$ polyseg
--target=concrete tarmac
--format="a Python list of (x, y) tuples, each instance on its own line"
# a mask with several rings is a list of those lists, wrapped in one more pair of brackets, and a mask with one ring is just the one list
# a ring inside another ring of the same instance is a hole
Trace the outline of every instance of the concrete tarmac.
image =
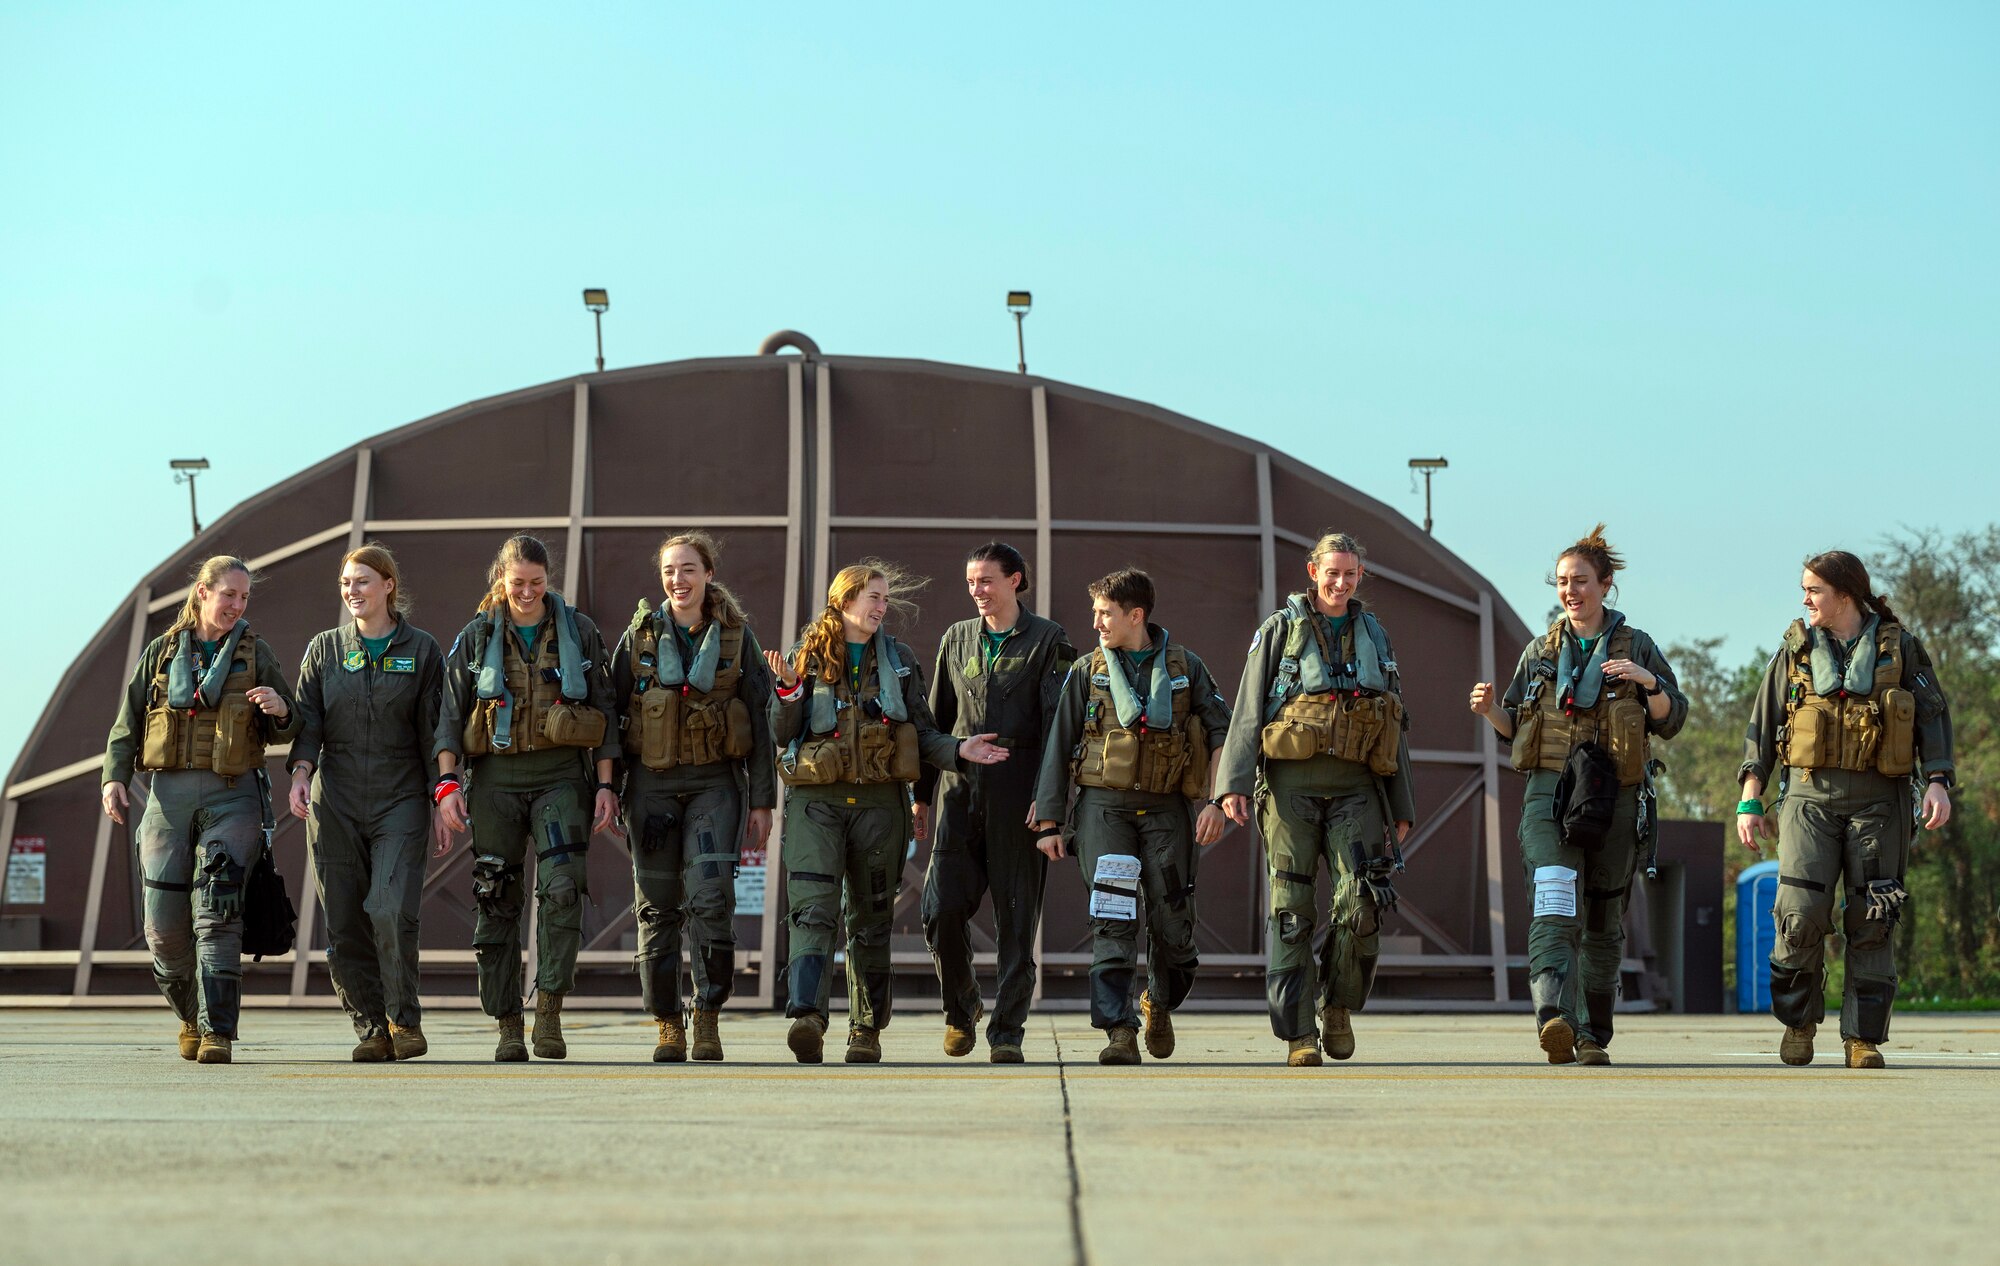
[(884, 1034), (885, 1064), (794, 1064), (777, 1016), (725, 1014), (725, 1064), (651, 1065), (651, 1026), (632, 1013), (573, 1013), (568, 1061), (494, 1066), (490, 1022), (463, 1011), (435, 1011), (426, 1023), (433, 1053), (407, 1065), (352, 1065), (350, 1032), (339, 1014), (249, 1010), (233, 1066), (196, 1066), (174, 1055), (175, 1023), (160, 1010), (0, 1012), (0, 1260), (10, 1263), (472, 1263), (831, 1262), (908, 1263), (1403, 1262), (1989, 1262), (2000, 1260), (2000, 1016), (1899, 1016), (1884, 1072), (1845, 1071), (1836, 1033), (1823, 1028), (1815, 1065), (1786, 1069), (1774, 1057), (1778, 1027), (1767, 1018), (1623, 1016), (1609, 1069), (1547, 1066), (1525, 1016), (1360, 1015), (1353, 1061), (1292, 1071), (1260, 1015), (1184, 1015), (1176, 1057), (1125, 1070), (1095, 1064), (1100, 1038), (1079, 1014), (1034, 1018), (1023, 1068), (944, 1058), (936, 1016), (903, 1013)]

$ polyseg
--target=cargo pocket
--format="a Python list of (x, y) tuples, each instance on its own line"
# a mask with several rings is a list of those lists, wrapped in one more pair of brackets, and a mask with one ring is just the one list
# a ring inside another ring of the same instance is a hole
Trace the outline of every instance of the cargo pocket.
[(141, 767), (150, 770), (171, 769), (178, 761), (179, 714), (167, 707), (158, 707), (147, 711), (141, 753)]
[(803, 786), (828, 785), (846, 780), (844, 744), (837, 736), (802, 739), (790, 763), (780, 760), (780, 775), (788, 785)]
[(917, 729), (913, 723), (901, 722), (892, 726), (893, 750), (889, 773), (894, 781), (905, 782), (915, 782), (921, 775), (921, 760), (919, 740)]
[(1620, 698), (1610, 701), (1606, 727), (1609, 753), (1615, 766), (1619, 786), (1634, 786), (1643, 781), (1646, 743), (1645, 734), (1646, 710), (1637, 699)]
[(1537, 704), (1524, 709), (1519, 716), (1512, 742), (1511, 763), (1514, 769), (1525, 772), (1534, 770), (1538, 767), (1544, 719), (1543, 709)]
[(1399, 773), (1403, 709), (1400, 699), (1386, 695), (1381, 697), (1383, 721), (1369, 749), (1366, 762), (1373, 773), (1380, 777), (1389, 777)]
[(1787, 723), (1784, 759), (1787, 766), (1805, 769), (1815, 769), (1831, 764), (1835, 747), (1832, 709), (1819, 697), (1809, 697), (1794, 710)]
[(1312, 726), (1298, 721), (1280, 718), (1265, 725), (1261, 731), (1260, 746), (1265, 757), (1282, 760), (1306, 760), (1319, 753), (1319, 734)]
[(680, 699), (678, 692), (669, 688), (649, 689), (640, 695), (636, 720), (636, 753), (641, 764), (652, 770), (668, 770), (676, 764), (675, 735)]
[(1102, 768), (1101, 775), (1104, 785), (1119, 789), (1132, 789), (1138, 785), (1142, 756), (1141, 741), (1138, 735), (1127, 729), (1121, 728), (1106, 731), (1102, 745)]
[(1186, 740), (1187, 763), (1179, 785), (1180, 794), (1193, 800), (1206, 800), (1210, 795), (1210, 750), (1206, 728), (1197, 716), (1190, 713), (1187, 719), (1185, 732)]
[(722, 753), (728, 759), (739, 759), (747, 757), (751, 754), (753, 746), (753, 735), (751, 715), (748, 706), (740, 698), (729, 698), (724, 709), (724, 730), (722, 742)]
[(1911, 773), (1915, 765), (1914, 734), (1916, 703), (1914, 693), (1893, 687), (1883, 693), (1881, 704), (1881, 733), (1876, 762), (1877, 771), (1889, 777), (1901, 777)]
[(596, 708), (564, 701), (552, 705), (544, 714), (541, 727), (542, 737), (553, 745), (583, 748), (595, 748), (603, 742), (606, 726), (604, 714)]
[(895, 744), (890, 725), (871, 721), (858, 721), (857, 743), (860, 766), (854, 781), (872, 784), (892, 781), (891, 769), (895, 754)]
[(257, 767), (260, 754), (255, 750), (253, 706), (245, 696), (224, 696), (215, 713), (215, 734), (211, 754), (211, 768), (217, 774), (228, 777), (240, 776)]

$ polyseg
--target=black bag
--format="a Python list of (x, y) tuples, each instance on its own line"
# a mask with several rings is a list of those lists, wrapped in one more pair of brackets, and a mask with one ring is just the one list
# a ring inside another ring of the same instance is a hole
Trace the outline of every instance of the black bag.
[(243, 904), (242, 952), (259, 962), (266, 955), (283, 955), (294, 947), (298, 914), (287, 892), (283, 878), (275, 868), (271, 849), (266, 845), (248, 876), (245, 885)]
[(1607, 751), (1595, 742), (1586, 742), (1573, 749), (1566, 761), (1555, 791), (1554, 812), (1565, 843), (1589, 853), (1601, 846), (1612, 822), (1619, 790), (1616, 767)]

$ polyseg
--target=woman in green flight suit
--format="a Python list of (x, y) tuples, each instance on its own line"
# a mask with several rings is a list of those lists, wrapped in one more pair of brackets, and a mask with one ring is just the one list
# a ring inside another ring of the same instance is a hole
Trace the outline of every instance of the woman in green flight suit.
[(148, 804), (135, 832), (144, 889), (144, 928), (157, 984), (180, 1020), (179, 1055), (205, 1064), (230, 1063), (240, 1010), (244, 881), (259, 858), (271, 818), (264, 748), (292, 737), (299, 721), (275, 654), (244, 620), (253, 581), (247, 564), (235, 557), (216, 555), (199, 566), (175, 621), (139, 655), (107, 743), (102, 790), (103, 811), (117, 823), (126, 824), (130, 805), (127, 788), (135, 769), (151, 772)]
[[(1529, 984), (1542, 1049), (1551, 1063), (1608, 1064), (1624, 947), (1623, 919), (1644, 836), (1650, 837), (1651, 738), (1672, 739), (1685, 722), (1688, 704), (1656, 643), (1604, 603), (1623, 561), (1607, 541), (1601, 524), (1560, 554), (1553, 580), (1563, 611), (1545, 635), (1529, 643), (1503, 696), (1490, 681), (1474, 685), (1469, 706), (1513, 744), (1512, 765), (1530, 776), (1518, 834), (1530, 889)], [(1608, 825), (1596, 841), (1566, 832), (1559, 792), (1580, 748), (1607, 754), (1617, 782)]]
[[(760, 848), (769, 836), (777, 796), (768, 711), (771, 677), (761, 649), (734, 594), (715, 580), (717, 545), (706, 533), (671, 535), (654, 556), (667, 602), (657, 613), (642, 601), (610, 660), (613, 695), (624, 706), (625, 818), (632, 847), (642, 1002), (659, 1029), (652, 1059), (659, 1062), (722, 1060), (718, 1011), (730, 996), (734, 974), (734, 882), (741, 838)], [(692, 975), (695, 988), (692, 1052), (683, 1019), (680, 971), (682, 928), (693, 921)]]
[(443, 678), (443, 652), (432, 635), (407, 623), (410, 596), (391, 552), (372, 542), (346, 554), (338, 581), (351, 621), (314, 637), (302, 659), (297, 694), (301, 724), (289, 755), (291, 812), (305, 821), (317, 893), (327, 928), (329, 973), (360, 1041), (351, 1054), (356, 1063), (413, 1059), (427, 1052), (419, 1002), (419, 910), (426, 867), (426, 841), (447, 842), (431, 803), (430, 753), (439, 715)]
[(879, 1031), (891, 1017), (890, 925), (911, 827), (910, 796), (922, 762), (958, 772), (962, 763), (994, 766), (1009, 756), (990, 733), (960, 740), (937, 729), (928, 704), (921, 669), (911, 649), (882, 628), (892, 605), (910, 611), (905, 595), (916, 587), (893, 565), (868, 559), (841, 570), (828, 588), (827, 604), (787, 656), (764, 652), (777, 684), (770, 707), (774, 742), (780, 750), (779, 773), (788, 786), (784, 856), (791, 927), (788, 1045), (801, 1064), (823, 1059), (834, 933), (840, 922), (845, 881), (850, 1027), (847, 1063), (879, 1062)]
[(585, 855), (591, 833), (617, 829), (618, 799), (613, 784), (615, 708), (598, 627), (549, 586), (550, 555), (541, 540), (525, 534), (508, 538), (488, 571), (489, 590), (472, 622), (458, 635), (447, 658), (444, 695), (433, 749), (441, 776), (435, 795), (446, 830), (473, 829), (473, 890), (477, 911), (474, 935), (481, 1006), (499, 1025), (495, 1062), (524, 1062), (530, 1055), (523, 1038), (520, 938), (523, 866), (531, 849), (536, 862), (537, 960), (534, 1054), (539, 1058), (566, 1058), (560, 1019), (563, 999), (574, 981), (587, 885)]

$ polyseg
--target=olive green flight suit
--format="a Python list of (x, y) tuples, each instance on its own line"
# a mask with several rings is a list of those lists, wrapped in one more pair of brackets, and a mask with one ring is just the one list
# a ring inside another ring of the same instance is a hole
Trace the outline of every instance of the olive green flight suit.
[[(691, 971), (697, 1010), (718, 1010), (731, 995), (734, 981), (735, 882), (746, 809), (774, 809), (777, 803), (775, 760), (769, 725), (770, 673), (755, 635), (745, 626), (742, 635), (736, 696), (749, 708), (753, 747), (747, 758), (653, 770), (626, 755), (624, 805), (634, 870), (638, 968), (644, 1009), (654, 1018), (679, 1019), (682, 1013), (680, 964), (683, 928), (693, 921)], [(628, 626), (611, 659), (612, 693), (623, 704), (631, 699), (635, 682), (631, 653), (636, 631)], [(669, 629), (659, 641), (660, 654), (687, 652)], [(648, 617), (672, 623), (671, 613), (663, 611)], [(691, 633), (699, 638), (707, 624)]]
[[(1538, 1025), (1559, 1014), (1577, 1032), (1608, 1048), (1613, 1035), (1615, 1008), (1621, 993), (1625, 938), (1624, 917), (1641, 852), (1639, 809), (1640, 786), (1620, 788), (1609, 830), (1598, 848), (1589, 853), (1563, 842), (1555, 795), (1561, 772), (1537, 768), (1530, 772), (1518, 832), (1531, 912), (1528, 939), (1530, 992)], [(1647, 712), (1646, 732), (1653, 737), (1670, 740), (1684, 725), (1689, 704), (1663, 654), (1650, 636), (1633, 627), (1631, 658), (1656, 676), (1670, 706), (1665, 718), (1655, 719)], [(1544, 648), (1545, 634), (1527, 644), (1500, 702), (1518, 734), (1523, 704)], [(1637, 684), (1605, 681), (1600, 707), (1618, 692), (1638, 693)], [(1606, 636), (1616, 613), (1607, 611)], [(1565, 624), (1564, 637), (1575, 641)]]
[(287, 764), (313, 766), (307, 840), (328, 937), (328, 965), (334, 988), (361, 1039), (387, 1035), (389, 1022), (401, 1028), (419, 1028), (419, 911), (427, 862), (434, 767), (431, 756), (443, 691), (444, 655), (435, 638), (399, 617), (382, 656), (371, 659), (353, 623), (318, 634), (308, 645), (300, 670), (297, 695), (301, 722)]
[(926, 771), (915, 792), (920, 803), (935, 799), (931, 854), (924, 881), (921, 915), (925, 938), (937, 969), (947, 1024), (970, 1030), (981, 1000), (969, 929), (983, 896), (991, 890), (997, 943), (997, 1002), (987, 1028), (988, 1045), (1021, 1045), (1036, 982), (1035, 942), (1041, 916), (1047, 859), (1037, 848), (1026, 816), (1040, 769), (1043, 744), (1067, 668), (1077, 655), (1060, 626), (1024, 609), (994, 656), (987, 655), (982, 618), (954, 623), (941, 640), (930, 702), (939, 727), (960, 738), (994, 732), (1011, 757), (995, 766), (971, 766), (963, 773)]
[[(1330, 1006), (1361, 1011), (1371, 990), (1378, 956), (1381, 915), (1374, 889), (1388, 886), (1392, 867), (1389, 832), (1397, 821), (1415, 821), (1414, 797), (1407, 738), (1399, 740), (1397, 774), (1379, 779), (1366, 764), (1324, 754), (1305, 760), (1276, 760), (1262, 756), (1261, 733), (1277, 700), (1273, 697), (1290, 629), (1287, 613), (1281, 609), (1261, 623), (1248, 652), (1238, 700), (1217, 774), (1216, 797), (1237, 793), (1252, 798), (1267, 857), (1271, 906), (1267, 934), (1267, 1002), (1274, 1035), (1289, 1042), (1318, 1033), (1317, 1010)], [(1339, 669), (1355, 660), (1353, 638), (1366, 635), (1358, 618), (1364, 604), (1351, 599), (1348, 618), (1336, 639), (1330, 621), (1313, 612), (1336, 686), (1352, 689), (1355, 683)], [(1325, 943), (1317, 962), (1313, 953), (1316, 877), (1323, 861), (1334, 882)], [(1400, 677), (1389, 669), (1389, 690), (1400, 694)], [(1393, 665), (1393, 649), (1382, 656)]]
[[(786, 788), (783, 849), (790, 930), (787, 1017), (828, 1016), (834, 943), (844, 908), (847, 926), (846, 962), (851, 1024), (880, 1030), (893, 1018), (893, 976), (890, 952), (891, 928), (910, 831), (910, 783), (841, 783)], [(903, 705), (917, 732), (922, 761), (957, 772), (959, 740), (938, 730), (928, 704), (921, 669), (907, 645), (897, 640), (893, 648), (906, 673), (901, 678)], [(807, 690), (802, 684), (789, 699), (774, 691), (769, 708), (773, 745), (782, 751), (809, 729)], [(871, 640), (859, 666), (863, 683), (877, 679), (875, 643)], [(786, 655), (796, 664), (796, 645)]]
[[(1194, 816), (1189, 800), (1181, 795), (1074, 785), (1074, 761), (1081, 743), (1092, 686), (1089, 655), (1077, 659), (1065, 676), (1043, 754), (1035, 795), (1036, 820), (1070, 823), (1084, 882), (1095, 886), (1102, 858), (1112, 855), (1138, 857), (1140, 899), (1148, 936), (1147, 992), (1156, 1008), (1177, 1009), (1189, 994), (1199, 965), (1195, 895), (1199, 853), (1193, 836)], [(1140, 923), (1136, 909), (1133, 918), (1092, 917), (1091, 1022), (1098, 1029), (1137, 1028), (1139, 1021), (1133, 995)], [(1223, 734), (1230, 725), (1230, 710), (1204, 663), (1183, 647), (1187, 660), (1188, 709), (1212, 736)], [(1136, 691), (1145, 699), (1154, 658), (1168, 653), (1167, 630), (1148, 623), (1149, 645), (1154, 648), (1141, 669), (1131, 652), (1117, 652)]]
[[(144, 928), (157, 985), (181, 1021), (198, 1021), (202, 1032), (235, 1039), (240, 1011), (243, 886), (264, 845), (263, 826), (269, 809), (255, 772), (229, 779), (203, 769), (152, 771), (144, 811), (133, 826), (144, 893)], [(108, 738), (102, 782), (130, 785), (140, 751), (149, 699), (166, 638), (149, 641), (135, 666)], [(258, 711), (254, 719), (268, 745), (285, 742), (296, 732), (300, 717), (274, 651), (259, 637), (254, 648), (256, 685), (273, 688), (290, 707), (282, 723)]]
[[(482, 1009), (496, 1019), (522, 1013), (521, 919), (525, 906), (521, 885), (525, 858), (532, 847), (536, 860), (537, 991), (562, 995), (572, 988), (582, 937), (582, 902), (587, 893), (586, 853), (593, 817), (596, 761), (619, 757), (617, 708), (612, 695), (601, 633), (589, 616), (574, 612), (589, 694), (583, 705), (599, 709), (606, 717), (605, 739), (596, 749), (558, 747), (493, 753), (464, 760), (464, 721), (474, 704), (479, 662), (473, 655), (488, 617), (481, 613), (459, 633), (446, 657), (442, 702), (432, 755), (451, 751), (467, 772), (473, 853), (474, 939)], [(547, 608), (536, 639), (537, 654), (559, 636), (552, 605)], [(499, 634), (508, 639), (507, 655), (522, 656), (527, 650), (504, 610)]]
[[(1785, 723), (1789, 651), (1781, 648), (1770, 664), (1753, 704), (1739, 777), (1755, 774), (1769, 782), (1771, 771), (1780, 770), (1781, 788), (1765, 787), (1766, 805), (1777, 795), (1779, 883), (1774, 909), (1778, 933), (1771, 959), (1773, 1014), (1789, 1028), (1816, 1025), (1824, 1019), (1826, 937), (1833, 931), (1833, 911), (1839, 898), (1847, 964), (1840, 1021), (1841, 1037), (1879, 1044), (1887, 1038), (1898, 982), (1891, 934), (1902, 912), (1899, 903), (1870, 915), (1869, 884), (1888, 881), (1901, 896), (1914, 830), (1914, 778), (1887, 776), (1873, 770), (1807, 769), (1782, 765), (1779, 735)], [(1903, 628), (1901, 686), (1914, 694), (1918, 776), (1950, 785), (1955, 773), (1952, 726), (1948, 704), (1925, 648)], [(1877, 655), (1874, 637), (1853, 649)], [(1854, 653), (1827, 638), (1837, 655)]]

